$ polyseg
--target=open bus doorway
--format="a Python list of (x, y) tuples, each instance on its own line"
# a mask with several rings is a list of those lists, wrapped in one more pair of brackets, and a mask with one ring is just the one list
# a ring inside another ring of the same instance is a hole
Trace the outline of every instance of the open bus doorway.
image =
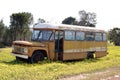
[(63, 31), (56, 31), (55, 34), (55, 55), (56, 55), (58, 60), (63, 60)]

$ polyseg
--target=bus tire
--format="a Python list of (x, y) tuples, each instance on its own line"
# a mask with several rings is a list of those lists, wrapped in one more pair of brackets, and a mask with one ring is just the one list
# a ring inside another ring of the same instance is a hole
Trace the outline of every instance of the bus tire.
[(88, 52), (87, 57), (87, 59), (94, 59), (94, 53), (90, 52)]
[(37, 51), (32, 55), (33, 56), (29, 58), (29, 62), (32, 63), (38, 63), (39, 61), (43, 61), (44, 60), (44, 56), (43, 53), (39, 52), (41, 51)]

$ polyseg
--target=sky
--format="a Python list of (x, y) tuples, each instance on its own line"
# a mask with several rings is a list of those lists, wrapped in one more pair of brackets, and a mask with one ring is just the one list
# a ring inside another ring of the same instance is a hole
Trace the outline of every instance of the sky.
[(120, 28), (120, 1), (118, 0), (0, 0), (0, 19), (3, 19), (5, 25), (9, 26), (10, 24), (10, 17), (12, 14), (13, 13), (25, 12), (29, 12), (33, 14), (34, 19), (34, 23), (37, 23), (38, 18), (40, 18), (45, 19), (45, 20), (50, 22), (51, 23), (60, 23), (66, 18), (70, 16), (75, 17), (73, 18), (79, 19), (79, 15), (78, 12), (82, 10), (85, 10), (87, 12), (93, 12), (97, 14), (97, 23), (96, 27), (100, 29), (107, 30), (105, 31), (115, 28), (113, 27), (117, 27)]

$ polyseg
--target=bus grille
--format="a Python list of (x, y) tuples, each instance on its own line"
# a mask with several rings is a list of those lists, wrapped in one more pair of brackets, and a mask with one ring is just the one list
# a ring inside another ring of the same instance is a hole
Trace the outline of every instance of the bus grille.
[(24, 53), (24, 48), (20, 47), (14, 47), (14, 51), (18, 53)]

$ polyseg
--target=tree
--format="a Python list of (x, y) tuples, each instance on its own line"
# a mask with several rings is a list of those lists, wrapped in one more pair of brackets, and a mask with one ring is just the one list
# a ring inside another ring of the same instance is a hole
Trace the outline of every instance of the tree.
[(18, 40), (16, 39), (21, 40), (25, 40), (27, 36), (26, 37), (27, 32), (28, 34), (30, 30), (29, 27), (33, 22), (33, 15), (31, 13), (25, 12), (21, 12), (23, 13), (13, 13), (10, 17), (10, 21), (11, 25), (10, 26), (10, 32), (11, 30), (13, 40)]
[(0, 23), (0, 42), (3, 42), (3, 37), (5, 33), (5, 27), (6, 27), (3, 22), (3, 20), (1, 20)]
[(9, 27), (5, 27), (5, 33), (3, 37), (3, 41), (4, 45), (9, 46), (12, 44), (12, 34)]
[(39, 18), (38, 21), (38, 23), (44, 23), (47, 22), (43, 19)]
[(109, 39), (111, 43), (112, 41), (115, 45), (119, 46), (118, 45), (120, 46), (120, 28), (114, 28), (110, 30), (108, 35), (108, 39)]
[(72, 17), (67, 17), (69, 18), (65, 18), (62, 22), (62, 24), (68, 24), (73, 25), (77, 25), (77, 23), (76, 19)]
[(6, 44), (5, 40), (5, 36), (7, 32), (6, 31), (7, 28), (4, 24), (2, 19), (0, 22), (0, 48), (5, 46), (5, 42)]
[(79, 11), (80, 18), (79, 25), (82, 26), (86, 26), (95, 27), (96, 25), (96, 14), (94, 13), (87, 12), (89, 13), (85, 12), (87, 11), (81, 10), (83, 11)]

